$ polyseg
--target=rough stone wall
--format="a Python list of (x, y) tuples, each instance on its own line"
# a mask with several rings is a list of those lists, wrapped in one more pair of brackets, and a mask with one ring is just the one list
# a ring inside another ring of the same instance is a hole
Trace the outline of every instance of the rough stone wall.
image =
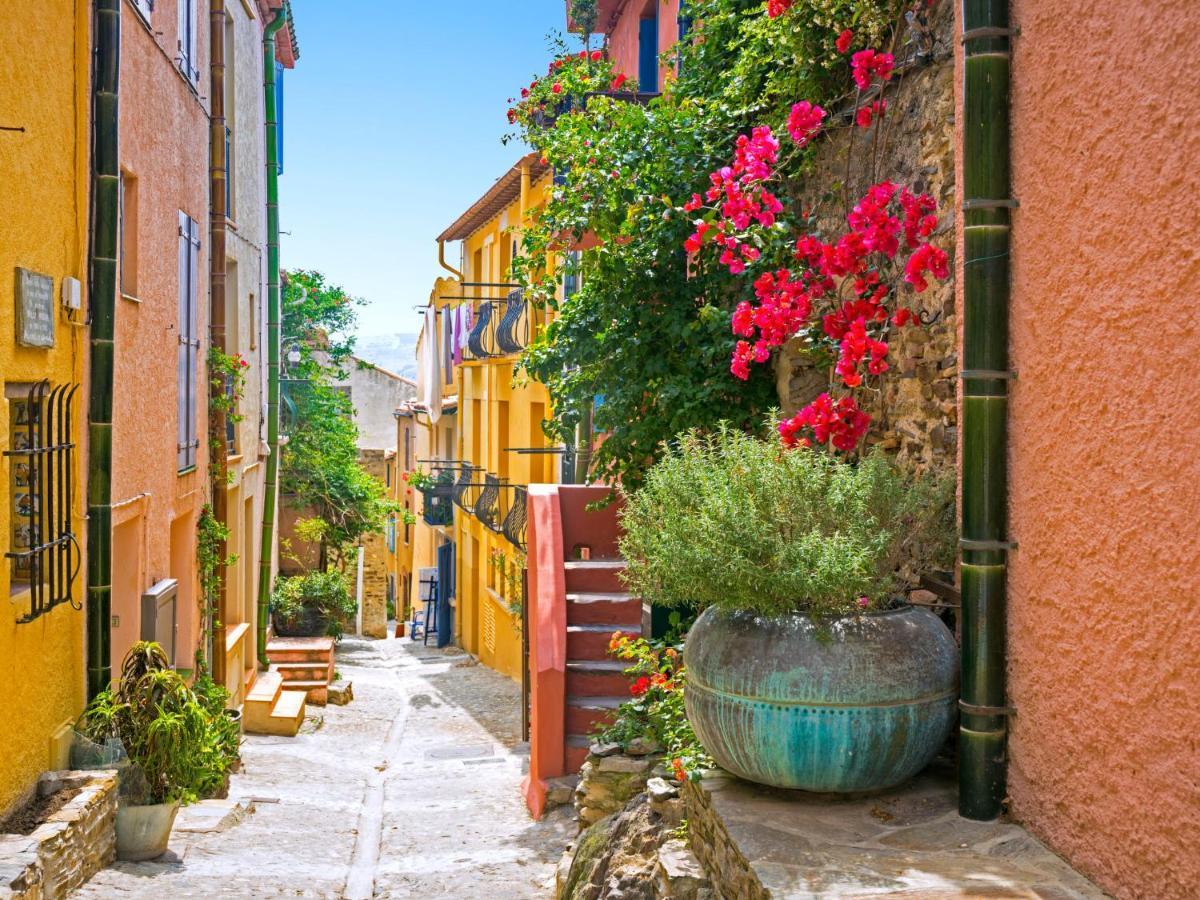
[[(950, 255), (953, 271), (955, 167), (954, 160), (953, 4), (943, 1), (932, 10), (930, 31), (934, 41), (930, 61), (907, 71), (888, 92), (889, 109), (883, 125), (864, 130), (854, 127), (830, 128), (818, 148), (811, 172), (793, 186), (792, 200), (817, 211), (819, 228), (826, 238), (844, 233), (848, 199), (851, 206), (873, 182), (890, 180), (936, 198), (941, 219), (935, 242)], [(894, 329), (889, 339), (891, 371), (884, 374), (880, 392), (858, 391), (859, 400), (874, 419), (867, 443), (881, 445), (908, 468), (954, 467), (957, 442), (957, 391), (956, 318), (953, 279), (941, 284), (931, 280), (929, 289), (918, 298), (927, 317), (937, 317), (930, 325)], [(790, 415), (829, 388), (832, 372), (815, 366), (795, 341), (776, 357), (776, 384), (784, 414)]]
[(115, 859), (117, 792), (117, 778), (114, 772), (87, 772), (67, 771), (42, 774), (38, 786), (39, 796), (47, 796), (60, 790), (80, 788), (80, 792), (28, 836), (14, 835), (0, 836), (0, 896), (32, 900), (58, 900), (67, 896)]
[(702, 865), (716, 895), (724, 900), (770, 900), (771, 894), (761, 883), (750, 864), (729, 834), (720, 816), (713, 807), (708, 794), (700, 783), (690, 780), (683, 785), (682, 792), (689, 829), (689, 846)]
[[(387, 577), (389, 570), (389, 555), (385, 533), (368, 535), (361, 543), (364, 549), (363, 562), (362, 627), (364, 635), (377, 638), (386, 637), (387, 621)], [(386, 452), (379, 450), (359, 450), (359, 460), (365, 470), (382, 484), (386, 483)]]

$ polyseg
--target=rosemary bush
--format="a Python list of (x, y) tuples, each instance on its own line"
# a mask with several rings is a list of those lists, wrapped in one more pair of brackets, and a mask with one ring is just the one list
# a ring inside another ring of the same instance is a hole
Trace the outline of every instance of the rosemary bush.
[(664, 606), (717, 607), (774, 616), (803, 612), (820, 617), (886, 607), (914, 574), (946, 560), (953, 551), (953, 485), (946, 480), (906, 476), (878, 450), (853, 464), (816, 450), (786, 450), (774, 430), (766, 441), (724, 426), (707, 435), (694, 431), (682, 435), (649, 472), (643, 488), (625, 497), (621, 550), (628, 563), (624, 578), (632, 591)]

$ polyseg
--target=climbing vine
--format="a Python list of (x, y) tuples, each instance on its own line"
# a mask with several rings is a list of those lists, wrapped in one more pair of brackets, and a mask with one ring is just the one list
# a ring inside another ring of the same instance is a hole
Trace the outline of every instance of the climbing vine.
[(230, 529), (215, 517), (211, 506), (206, 504), (202, 507), (197, 526), (197, 556), (200, 585), (199, 595), (201, 631), (196, 653), (196, 673), (207, 673), (209, 664), (204, 655), (213, 629), (219, 628), (221, 624), (217, 618), (219, 598), (224, 580), (224, 570), (237, 563), (237, 554), (223, 554), (230, 535)]

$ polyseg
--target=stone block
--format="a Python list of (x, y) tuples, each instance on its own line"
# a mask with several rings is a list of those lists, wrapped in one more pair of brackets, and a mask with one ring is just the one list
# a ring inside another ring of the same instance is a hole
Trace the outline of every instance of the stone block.
[(598, 767), (600, 773), (616, 773), (635, 774), (648, 773), (655, 761), (642, 757), (638, 758), (623, 756), (610, 756), (602, 759)]
[(352, 682), (345, 680), (340, 680), (330, 683), (327, 689), (327, 703), (331, 705), (346, 705), (353, 700), (353, 695)]

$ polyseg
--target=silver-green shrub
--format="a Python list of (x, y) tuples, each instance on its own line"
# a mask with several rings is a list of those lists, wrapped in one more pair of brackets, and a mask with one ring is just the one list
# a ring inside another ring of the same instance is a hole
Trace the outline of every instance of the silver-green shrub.
[(623, 499), (621, 550), (628, 564), (624, 577), (631, 591), (655, 603), (667, 606), (721, 607), (772, 616), (798, 612), (827, 616), (883, 607), (918, 573), (947, 562), (954, 547), (953, 486), (948, 479), (918, 478), (900, 471), (882, 452), (873, 452), (856, 462), (845, 462), (818, 450), (785, 449), (776, 434), (765, 440), (726, 427), (712, 434), (683, 434), (649, 473), (643, 488)]

